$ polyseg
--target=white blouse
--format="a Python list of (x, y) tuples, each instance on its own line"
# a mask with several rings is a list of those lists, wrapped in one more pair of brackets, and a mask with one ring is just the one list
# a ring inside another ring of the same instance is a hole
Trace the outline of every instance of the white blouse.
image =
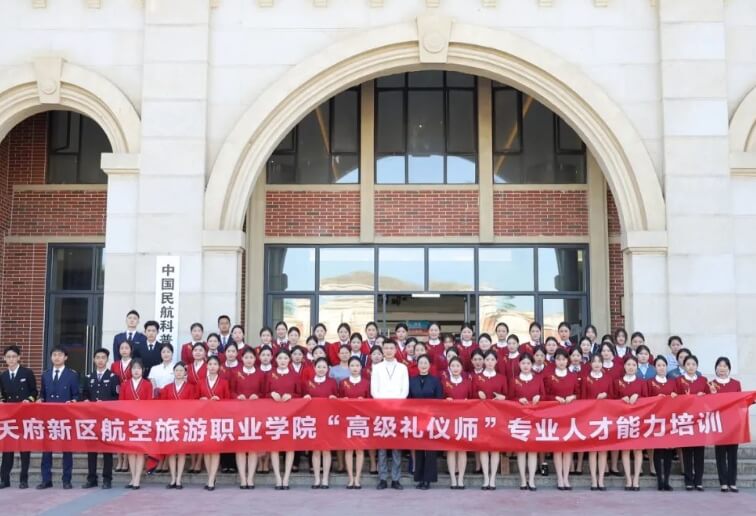
[(161, 389), (174, 381), (173, 363), (166, 364), (162, 363), (154, 366), (150, 369), (149, 378), (155, 386), (156, 388)]

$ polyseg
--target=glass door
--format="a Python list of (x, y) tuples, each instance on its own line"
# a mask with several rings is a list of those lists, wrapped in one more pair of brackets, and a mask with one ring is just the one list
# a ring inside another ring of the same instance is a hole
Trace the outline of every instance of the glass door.
[(70, 246), (51, 246), (49, 253), (47, 299), (47, 323), (45, 343), (45, 360), (48, 360), (49, 350), (60, 345), (68, 350), (68, 358), (67, 365), (82, 374), (89, 372), (92, 366), (91, 358), (95, 349), (102, 346), (102, 310), (103, 302), (102, 269), (102, 255), (103, 247), (99, 245), (74, 245)]

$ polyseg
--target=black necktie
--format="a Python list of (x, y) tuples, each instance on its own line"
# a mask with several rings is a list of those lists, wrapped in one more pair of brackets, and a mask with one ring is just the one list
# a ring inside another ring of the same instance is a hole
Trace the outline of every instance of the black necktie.
[(99, 383), (102, 379), (102, 373), (98, 373), (97, 376), (98, 381)]
[(133, 336), (133, 335), (130, 331), (127, 335), (127, 340), (131, 341)]
[(55, 370), (54, 375), (53, 382), (56, 383), (58, 382), (59, 378), (59, 370)]
[(154, 345), (153, 344), (149, 344), (148, 347), (149, 352), (152, 352), (153, 350)]
[(13, 381), (15, 377), (15, 372), (11, 372), (10, 375), (10, 380)]

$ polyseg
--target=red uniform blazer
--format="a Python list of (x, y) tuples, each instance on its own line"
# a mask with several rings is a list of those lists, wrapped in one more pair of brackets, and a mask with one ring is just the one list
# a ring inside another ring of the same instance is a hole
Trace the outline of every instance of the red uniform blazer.
[(199, 386), (204, 379), (206, 378), (207, 374), (207, 366), (205, 361), (199, 369), (200, 370), (195, 370), (193, 361), (187, 364), (187, 378), (188, 382), (195, 386)]
[(640, 379), (636, 379), (630, 382), (626, 382), (623, 378), (615, 380), (614, 386), (616, 397), (619, 399), (637, 394), (639, 398), (648, 396), (647, 381)]
[(461, 344), (461, 342), (457, 344), (458, 354), (459, 352), (459, 358), (462, 362), (464, 371), (471, 372), (473, 369), (471, 358), (472, 353), (479, 348), (477, 342), (473, 341), (470, 346), (466, 347)]
[(230, 385), (237, 372), (241, 370), (243, 366), (241, 361), (237, 360), (237, 365), (233, 367), (227, 367), (226, 365), (222, 365), (220, 369), (220, 376), (226, 380)]
[(664, 383), (659, 383), (655, 377), (647, 381), (647, 386), (648, 396), (670, 395), (676, 392), (676, 381), (669, 379)]
[(537, 347), (543, 344), (542, 343), (524, 342), (526, 343), (521, 343), (518, 348), (518, 352), (521, 354), (528, 353), (532, 355), (534, 352), (536, 347)]
[(539, 396), (542, 401), (545, 397), (545, 390), (542, 375), (532, 374), (533, 378), (529, 381), (523, 381), (518, 374), (510, 383), (510, 394), (509, 398), (513, 400), (518, 400), (522, 398), (532, 401), (535, 396)]
[(508, 380), (511, 380), (517, 376), (520, 372), (519, 359), (519, 355), (513, 358), (509, 358), (508, 352), (497, 359), (497, 371), (502, 373), (506, 375)]
[(302, 393), (301, 386), (302, 382), (298, 374), (290, 372), (283, 374), (278, 373), (275, 368), (268, 373), (266, 385), (267, 387), (267, 396), (270, 397), (271, 393), (275, 392), (281, 395), (288, 394), (295, 398), (301, 397)]
[(340, 361), (338, 355), (340, 349), (343, 344), (349, 346), (349, 342), (343, 343), (336, 341), (337, 342), (327, 343), (326, 348), (327, 358), (331, 366), (339, 365)]
[(129, 366), (124, 368), (120, 359), (112, 363), (111, 367), (111, 371), (119, 378), (121, 385), (132, 378), (131, 370), (130, 366), (131, 362), (129, 362)]
[[(408, 374), (410, 378), (414, 377), (419, 375), (419, 371), (417, 366), (417, 362), (414, 360), (408, 364), (406, 364), (408, 368)], [(431, 361), (429, 372), (428, 374), (435, 376), (438, 376), (438, 371), (434, 363)]]
[(597, 399), (598, 395), (602, 393), (607, 393), (607, 399), (613, 399), (616, 397), (614, 391), (614, 383), (612, 378), (608, 374), (604, 373), (601, 378), (597, 379), (591, 376), (590, 372), (585, 374), (581, 383), (581, 399)]
[(455, 400), (461, 400), (470, 399), (473, 393), (472, 390), (472, 381), (470, 377), (463, 374), (461, 377), (462, 381), (458, 384), (453, 383), (448, 375), (442, 381), (442, 385), (444, 396), (444, 398), (451, 398)]
[(210, 399), (216, 396), (221, 399), (231, 399), (231, 390), (228, 381), (223, 378), (219, 375), (216, 380), (215, 384), (211, 386), (208, 378), (206, 376), (199, 385), (199, 398), (205, 398)]
[(314, 378), (303, 384), (303, 395), (309, 395), (313, 398), (327, 398), (331, 396), (335, 396), (338, 397), (338, 383), (333, 378), (328, 377), (321, 383), (316, 382)]
[(494, 377), (488, 377), (481, 373), (473, 376), (473, 398), (478, 399), (479, 397), (479, 392), (483, 392), (486, 399), (494, 399), (494, 393), (506, 396), (508, 395), (508, 382), (507, 377), (503, 374), (498, 372)]
[[(189, 342), (182, 345), (181, 350), (180, 357), (181, 355), (181, 361), (188, 365), (193, 363), (194, 359), (192, 355), (193, 346), (194, 342)], [(207, 352), (207, 345), (203, 342), (203, 346)]]
[(260, 398), (265, 397), (267, 391), (266, 382), (266, 376), (263, 372), (256, 368), (254, 372), (250, 374), (246, 373), (243, 369), (236, 371), (231, 380), (231, 393), (234, 400), (241, 394), (248, 398), (253, 394)]
[(150, 381), (141, 378), (136, 390), (133, 385), (133, 381), (130, 379), (124, 384), (120, 384), (119, 400), (153, 400), (153, 387)]
[(731, 378), (729, 382), (725, 384), (722, 384), (716, 381), (716, 379), (712, 380), (709, 384), (710, 392), (713, 394), (720, 393), (737, 392), (741, 392), (741, 386), (740, 382), (736, 380)]
[(621, 378), (625, 375), (624, 366), (623, 360), (618, 357), (614, 357), (613, 362), (613, 366), (610, 368), (603, 368), (605, 374), (608, 374), (613, 380), (617, 380)]
[(676, 393), (682, 395), (689, 394), (696, 395), (700, 393), (710, 393), (710, 388), (707, 379), (703, 376), (699, 376), (692, 382), (688, 381), (683, 375), (676, 379)]
[(550, 362), (545, 362), (543, 369), (540, 370), (542, 371), (536, 371), (534, 368), (532, 371), (533, 373), (538, 375), (547, 376), (552, 373), (555, 368), (554, 364)]
[(167, 385), (162, 388), (159, 393), (159, 400), (195, 400), (199, 398), (197, 391), (194, 385), (190, 384), (187, 380), (182, 384), (181, 389), (177, 390), (175, 382)]
[(546, 394), (546, 400), (555, 401), (557, 397), (564, 398), (574, 395), (580, 398), (580, 380), (577, 374), (569, 371), (565, 377), (561, 377), (557, 376), (555, 371), (553, 371), (544, 376), (544, 386)]
[(370, 398), (370, 378), (363, 375), (359, 383), (352, 383), (348, 378), (341, 381), (339, 385), (339, 397), (352, 399), (361, 398), (366, 399)]

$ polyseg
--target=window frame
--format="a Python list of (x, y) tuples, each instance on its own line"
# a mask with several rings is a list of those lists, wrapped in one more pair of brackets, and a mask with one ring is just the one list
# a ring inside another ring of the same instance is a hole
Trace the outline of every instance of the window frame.
[[(283, 244), (276, 243), (264, 245), (265, 266), (264, 271), (264, 311), (263, 318), (266, 324), (271, 324), (271, 301), (273, 297), (311, 297), (311, 326), (308, 331), (316, 324), (320, 312), (319, 299), (321, 295), (374, 296), (374, 321), (380, 321), (384, 316), (382, 295), (407, 295), (422, 293), (445, 295), (471, 295), (476, 317), (476, 332), (480, 332), (480, 297), (511, 296), (530, 296), (534, 298), (535, 321), (543, 322), (543, 299), (579, 298), (584, 300), (583, 314), (587, 324), (591, 323), (591, 310), (589, 243), (487, 244), (455, 244), (451, 243), (425, 244), (412, 243), (360, 244), (321, 244), (311, 243)], [(374, 251), (374, 290), (363, 290), (337, 291), (320, 289), (320, 251), (324, 248), (368, 248)], [(533, 248), (533, 290), (480, 290), (479, 250), (485, 248)], [(268, 255), (271, 248), (298, 248), (300, 247), (315, 248), (315, 289), (311, 291), (271, 291), (269, 283)], [(474, 260), (474, 288), (468, 291), (438, 291), (429, 289), (429, 252), (430, 248), (472, 248)], [(541, 291), (538, 282), (538, 252), (540, 248), (573, 249), (582, 249), (584, 259), (583, 290), (575, 291)], [(380, 290), (379, 248), (422, 248), (424, 252), (424, 265), (425, 269), (424, 286), (422, 291)]]
[[(71, 110), (61, 109), (48, 111), (46, 114), (46, 135), (47, 139), (46, 146), (46, 151), (45, 184), (50, 185), (107, 185), (108, 182), (107, 175), (98, 164), (101, 175), (102, 181), (98, 182), (81, 182), (82, 173), (81, 169), (82, 163), (82, 150), (88, 142), (82, 140), (85, 119), (91, 121), (93, 125), (99, 129), (104, 137), (104, 141), (108, 142), (108, 147), (103, 149), (101, 153), (109, 153), (113, 152), (112, 145), (106, 133), (98, 123), (86, 115)], [(70, 117), (76, 114), (79, 118), (78, 123), (78, 147), (76, 151), (57, 150), (53, 148), (53, 133), (56, 127), (52, 122), (52, 116), (56, 113), (60, 113), (65, 114), (68, 120), (67, 126), (66, 137), (67, 144), (63, 149), (69, 148), (72, 139), (71, 134), (71, 122)], [(51, 176), (52, 168), (50, 164), (52, 156), (76, 156), (76, 177), (74, 182), (53, 182)]]
[[(306, 182), (271, 182), (270, 161), (276, 156), (294, 156), (294, 170), (298, 170), (300, 159), (298, 149), (298, 141), (300, 121), (283, 137), (285, 138), (292, 134), (292, 150), (278, 151), (281, 141), (268, 158), (265, 165), (265, 181), (268, 186), (296, 185), (300, 186), (313, 185), (331, 186), (336, 185), (357, 185), (361, 183), (362, 177), (362, 171), (360, 165), (360, 161), (362, 149), (361, 144), (361, 134), (362, 130), (361, 123), (362, 118), (361, 101), (361, 90), (360, 85), (347, 89), (334, 95), (308, 112), (307, 117), (323, 104), (328, 103), (329, 110), (328, 131), (329, 140), (328, 145), (330, 149), (328, 153), (331, 160), (336, 156), (354, 156), (357, 161), (357, 181), (347, 183), (335, 182), (320, 183)], [(357, 132), (356, 136), (357, 148), (355, 152), (335, 152), (333, 143), (334, 135), (334, 107), (337, 95), (350, 91), (356, 93)]]
[[(496, 167), (496, 161), (499, 156), (524, 156), (526, 152), (524, 137), (525, 130), (524, 125), (525, 118), (523, 114), (524, 98), (525, 92), (504, 84), (493, 82), (491, 86), (491, 99), (492, 171), (494, 185), (531, 185), (535, 186), (561, 184), (580, 185), (587, 185), (588, 180), (587, 173), (587, 148), (580, 135), (576, 133), (581, 143), (581, 150), (561, 149), (560, 145), (561, 135), (560, 122), (571, 128), (570, 124), (547, 106), (543, 105), (551, 112), (552, 126), (552, 156), (554, 168), (558, 165), (560, 156), (579, 156), (583, 158), (583, 168), (582, 173), (584, 180), (580, 182), (573, 182), (567, 183), (554, 181), (550, 182), (529, 182), (524, 169), (521, 173), (521, 181), (515, 182), (505, 182), (497, 180)], [(517, 95), (517, 121), (519, 129), (519, 151), (503, 151), (497, 150), (496, 127), (496, 97), (497, 91), (513, 90)], [(532, 98), (534, 102), (539, 102), (536, 98)]]
[[(421, 87), (409, 87), (409, 74), (414, 72), (404, 72), (403, 86), (378, 86), (378, 79), (373, 80), (374, 88), (374, 117), (373, 121), (374, 129), (373, 147), (374, 175), (374, 184), (382, 186), (409, 185), (447, 185), (454, 186), (475, 185), (479, 184), (480, 174), (479, 135), (479, 127), (478, 91), (479, 85), (478, 76), (470, 75), (473, 79), (472, 87), (448, 86), (447, 75), (450, 71), (442, 70), (430, 70), (443, 72), (443, 85), (434, 87), (425, 86)], [(409, 136), (408, 126), (409, 118), (409, 91), (430, 91), (443, 93), (444, 124), (443, 182), (410, 182), (408, 142)], [(474, 152), (470, 154), (458, 153), (449, 153), (449, 91), (460, 91), (471, 92), (473, 97), (472, 109), (474, 114), (473, 129)], [(402, 104), (403, 108), (402, 127), (403, 152), (378, 152), (378, 146), (379, 133), (377, 128), (379, 108), (379, 93), (386, 91), (402, 92)], [(475, 170), (473, 182), (463, 183), (448, 183), (448, 160), (449, 156), (454, 157), (474, 156)], [(404, 182), (400, 183), (390, 182), (379, 182), (378, 177), (378, 160), (383, 157), (396, 156), (404, 158)]]

